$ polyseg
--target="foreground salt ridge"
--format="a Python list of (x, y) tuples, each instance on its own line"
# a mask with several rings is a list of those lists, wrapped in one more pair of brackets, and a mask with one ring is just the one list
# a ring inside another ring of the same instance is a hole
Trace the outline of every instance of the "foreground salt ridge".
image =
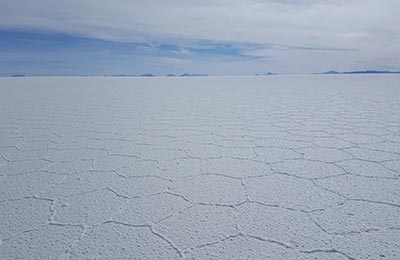
[(400, 127), (399, 76), (281, 76), (272, 78), (245, 77), (166, 79), (48, 78), (0, 79), (0, 193), (0, 259), (319, 259), (398, 259), (400, 255)]

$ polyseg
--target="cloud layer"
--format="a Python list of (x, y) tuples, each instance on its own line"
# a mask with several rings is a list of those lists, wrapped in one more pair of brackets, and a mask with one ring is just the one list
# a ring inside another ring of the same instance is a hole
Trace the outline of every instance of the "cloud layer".
[[(240, 74), (241, 61), (255, 70), (261, 66), (266, 69), (284, 73), (298, 73), (319, 71), (329, 69), (338, 69), (342, 70), (372, 68), (383, 69), (391, 67), (400, 69), (400, 17), (397, 12), (400, 8), (400, 1), (396, 0), (280, 0), (263, 1), (259, 0), (207, 0), (200, 1), (188, 0), (121, 0), (117, 1), (99, 0), (75, 0), (65, 1), (43, 0), (2, 0), (0, 4), (0, 30), (22, 30), (60, 33), (76, 36), (112, 41), (146, 44), (150, 46), (169, 45), (178, 46), (176, 51), (183, 57), (175, 57), (171, 62), (198, 69), (205, 64), (215, 69), (223, 65), (229, 68), (217, 72), (224, 74)], [(217, 53), (207, 61), (197, 61), (186, 58), (191, 49), (211, 49), (215, 45), (229, 44), (241, 50), (236, 60), (226, 61), (224, 54), (220, 57)], [(258, 57), (252, 63), (242, 57)]]

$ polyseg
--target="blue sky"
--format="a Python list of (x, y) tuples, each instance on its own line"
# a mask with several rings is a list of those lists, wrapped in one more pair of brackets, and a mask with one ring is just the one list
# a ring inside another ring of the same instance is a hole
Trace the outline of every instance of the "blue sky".
[(400, 70), (400, 19), (395, 10), (400, 10), (399, 0), (335, 0), (262, 1), (254, 0), (206, 0), (202, 1), (184, 0), (137, 0), (133, 1), (79, 0), (64, 1), (38, 0), (25, 1), (19, 0), (2, 0), (0, 4), (0, 76), (16, 74), (37, 75), (98, 75), (154, 73), (158, 75), (188, 73), (207, 73), (211, 75), (245, 75), (272, 71), (287, 74), (320, 72), (333, 69), (341, 71), (367, 69)]
[[(44, 32), (8, 31), (2, 30), (0, 34), (0, 53), (1, 57), (0, 64), (3, 75), (21, 74), (34, 75), (98, 75), (154, 73), (160, 75), (167, 73), (181, 73), (185, 71), (185, 67), (171, 66), (173, 59), (189, 62), (198, 62), (207, 63), (216, 60), (227, 62), (232, 61), (249, 62), (257, 60), (262, 57), (245, 54), (244, 50), (255, 50), (261, 48), (254, 44), (239, 44), (203, 41), (187, 47), (172, 44), (131, 42), (111, 41), (63, 34), (52, 32)], [(207, 73), (206, 69), (200, 69), (191, 72)]]

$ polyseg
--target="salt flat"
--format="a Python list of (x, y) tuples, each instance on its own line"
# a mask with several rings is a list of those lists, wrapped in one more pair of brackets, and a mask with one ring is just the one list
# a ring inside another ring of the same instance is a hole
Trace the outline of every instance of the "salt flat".
[(275, 259), (400, 259), (400, 77), (395, 75), (348, 75), (314, 76), (167, 78), (1, 78), (0, 86), (0, 259)]

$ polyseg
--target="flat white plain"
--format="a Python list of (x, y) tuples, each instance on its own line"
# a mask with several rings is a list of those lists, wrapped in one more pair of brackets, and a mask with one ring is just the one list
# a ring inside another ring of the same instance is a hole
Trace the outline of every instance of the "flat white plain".
[(114, 78), (108, 77), (57, 78), (0, 78), (0, 259), (281, 259), (400, 259), (400, 77), (396, 75), (312, 75), (306, 76), (167, 78)]

